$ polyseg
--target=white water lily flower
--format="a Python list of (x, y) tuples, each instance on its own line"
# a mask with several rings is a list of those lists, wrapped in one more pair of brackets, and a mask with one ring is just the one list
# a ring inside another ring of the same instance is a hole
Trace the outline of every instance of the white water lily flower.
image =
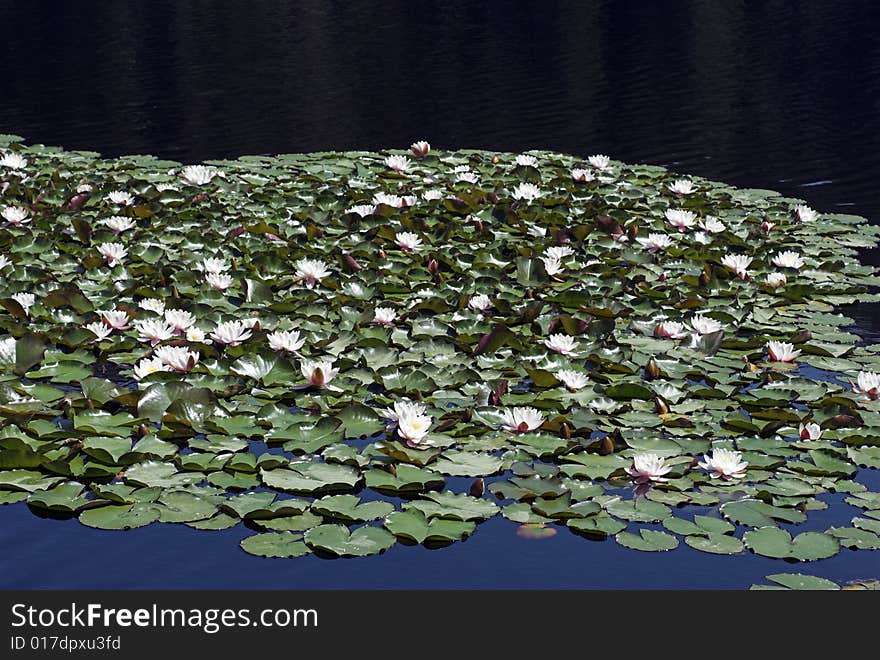
[(130, 193), (121, 191), (112, 191), (106, 197), (111, 203), (123, 206), (129, 206), (134, 204), (135, 200), (133, 196)]
[(819, 424), (812, 422), (805, 424), (801, 423), (798, 428), (798, 433), (801, 440), (820, 440), (823, 431)]
[(403, 399), (395, 402), (392, 407), (386, 408), (378, 411), (385, 417), (393, 421), (397, 421), (401, 418), (415, 416), (424, 416), (426, 412), (426, 406), (421, 403)]
[(695, 225), (696, 215), (694, 212), (678, 209), (666, 209), (665, 216), (668, 224), (682, 232), (686, 231)]
[(702, 313), (698, 313), (690, 320), (690, 327), (697, 333), (701, 335), (710, 334), (717, 332), (722, 329), (722, 323), (714, 319), (702, 315)]
[(135, 379), (139, 381), (148, 376), (154, 373), (171, 371), (171, 367), (166, 364), (160, 357), (155, 357), (151, 358), (144, 358), (133, 367), (134, 375)]
[(536, 167), (538, 163), (537, 158), (531, 155), (525, 154), (521, 154), (516, 156), (515, 161), (516, 166), (530, 167)]
[(857, 376), (857, 383), (849, 382), (855, 392), (860, 393), (867, 394), (872, 401), (880, 398), (880, 374), (873, 372), (866, 372), (860, 371)]
[(692, 237), (694, 241), (701, 244), (706, 245), (710, 244), (712, 241), (712, 237), (704, 231), (698, 231), (693, 233)]
[(173, 327), (176, 332), (182, 333), (195, 324), (196, 319), (189, 311), (177, 309), (169, 309), (164, 311), (164, 317), (167, 323)]
[(270, 348), (275, 351), (281, 351), (296, 352), (304, 345), (305, 339), (301, 337), (299, 331), (278, 331), (267, 334), (267, 337)]
[(0, 160), (0, 166), (15, 170), (21, 170), (27, 167), (28, 161), (19, 154), (15, 152), (10, 151), (5, 153)]
[(130, 218), (122, 216), (113, 216), (109, 218), (101, 220), (102, 225), (103, 224), (113, 231), (116, 236), (123, 232), (136, 226), (136, 223)]
[(444, 196), (444, 192), (441, 190), (433, 189), (424, 192), (422, 196), (425, 201), (436, 201), (442, 199)]
[(34, 294), (24, 292), (20, 292), (11, 296), (12, 299), (17, 301), (24, 311), (25, 313), (29, 315), (29, 311), (35, 302), (35, 298)]
[(410, 151), (415, 158), (422, 158), (429, 154), (431, 147), (427, 141), (421, 140), (417, 141), (410, 145)]
[(135, 321), (135, 326), (139, 334), (138, 341), (148, 341), (153, 345), (171, 338), (174, 336), (174, 328), (167, 323), (162, 319), (148, 319), (144, 320), (139, 320)]
[(708, 216), (698, 223), (701, 229), (708, 233), (720, 233), (726, 230), (726, 226), (719, 219), (713, 216)]
[(156, 357), (160, 358), (163, 363), (172, 369), (179, 372), (188, 372), (197, 364), (200, 358), (200, 354), (196, 351), (191, 351), (186, 346), (165, 346), (157, 347), (154, 352)]
[(558, 332), (557, 334), (551, 334), (548, 338), (544, 340), (544, 344), (551, 350), (566, 356), (573, 356), (577, 355), (577, 350), (578, 343), (571, 337)]
[(374, 323), (388, 326), (393, 325), (397, 315), (396, 311), (392, 308), (388, 307), (377, 307), (374, 311)]
[(791, 251), (781, 251), (774, 256), (772, 260), (773, 265), (782, 268), (800, 269), (804, 264), (804, 260), (797, 252)]
[(410, 161), (407, 157), (398, 155), (393, 155), (385, 158), (384, 162), (386, 166), (395, 171), (403, 173), (407, 171), (410, 165)]
[(358, 205), (355, 205), (346, 209), (345, 213), (351, 213), (359, 215), (361, 217), (366, 217), (374, 214), (376, 210), (376, 206), (369, 204), (362, 204)]
[(818, 215), (817, 212), (806, 205), (797, 205), (794, 209), (794, 220), (799, 223), (808, 222), (812, 222), (818, 219)]
[(455, 182), (462, 182), (472, 184), (476, 184), (479, 179), (479, 175), (474, 172), (464, 172), (456, 175)]
[(187, 184), (195, 186), (205, 185), (211, 182), (214, 177), (218, 175), (217, 171), (211, 168), (201, 165), (191, 165), (183, 168), (181, 172), (181, 177)]
[(665, 234), (657, 233), (650, 233), (646, 238), (637, 236), (636, 241), (640, 243), (643, 247), (645, 249), (655, 253), (665, 249), (673, 245), (674, 241), (671, 237)]
[(668, 185), (668, 189), (675, 194), (680, 195), (686, 195), (690, 194), (696, 190), (696, 188), (692, 181), (684, 179), (679, 179)]
[(331, 274), (331, 272), (323, 261), (304, 258), (299, 260), (295, 263), (296, 269), (296, 276), (302, 280), (308, 288), (312, 288), (324, 278)]
[(490, 308), (492, 303), (488, 295), (484, 294), (478, 294), (471, 296), (468, 302), (468, 307), (473, 310), (482, 312)]
[(178, 189), (176, 185), (169, 183), (158, 183), (155, 187), (158, 192), (177, 191)]
[(735, 451), (721, 448), (717, 448), (713, 450), (712, 456), (705, 455), (702, 461), (698, 463), (699, 467), (711, 473), (711, 478), (718, 478), (726, 480), (742, 478), (745, 474), (748, 463), (742, 460), (742, 455), (739, 451)]
[(770, 341), (766, 344), (769, 360), (776, 362), (783, 362), (787, 363), (794, 362), (801, 353), (801, 350), (795, 350), (793, 344), (785, 342), (775, 341)]
[(547, 256), (545, 256), (540, 258), (543, 263), (546, 273), (551, 277), (560, 274), (564, 269), (560, 259)]
[(333, 366), (333, 362), (319, 361), (304, 361), (301, 365), (301, 372), (308, 381), (311, 386), (322, 387), (327, 384), (338, 374), (339, 370)]
[(652, 453), (638, 453), (633, 458), (633, 466), (625, 468), (625, 471), (632, 476), (636, 484), (645, 484), (651, 482), (665, 482), (669, 480), (664, 476), (670, 472), (672, 467), (665, 464), (665, 458)]
[(84, 326), (85, 329), (90, 331), (95, 335), (95, 339), (92, 341), (100, 341), (112, 334), (113, 328), (108, 326), (102, 321), (95, 321)]
[(372, 200), (374, 205), (384, 204), (384, 205), (396, 208), (400, 208), (405, 206), (404, 198), (400, 196), (383, 192), (380, 192), (375, 194)]
[(127, 250), (121, 243), (102, 243), (96, 248), (104, 258), (108, 266), (112, 267), (118, 264), (122, 265), (127, 254)]
[(128, 328), (129, 316), (127, 312), (118, 310), (117, 310), (99, 312), (105, 324), (111, 328), (117, 330), (124, 330)]
[(195, 343), (207, 343), (207, 335), (205, 331), (199, 328), (195, 327), (191, 327), (186, 330), (185, 336), (187, 341)]
[(223, 273), (207, 273), (205, 277), (206, 283), (214, 289), (219, 290), (225, 290), (231, 287), (233, 283), (233, 279), (229, 274)]
[(139, 307), (145, 310), (154, 312), (159, 315), (163, 315), (165, 308), (165, 304), (161, 299), (145, 298), (138, 303)]
[(409, 445), (418, 445), (427, 436), (433, 420), (430, 416), (422, 415), (407, 415), (399, 417), (397, 424), (397, 429), (398, 435), (406, 440)]
[(422, 243), (421, 239), (419, 238), (417, 234), (410, 232), (398, 232), (395, 236), (395, 241), (400, 248), (405, 251), (416, 251), (421, 247)]
[(1, 270), (12, 264), (12, 261), (8, 259), (5, 255), (0, 255), (0, 270)]
[(515, 186), (512, 192), (512, 196), (514, 199), (526, 201), (533, 201), (541, 197), (542, 194), (540, 188), (536, 185), (529, 183), (520, 183), (519, 185)]
[(767, 285), (774, 289), (783, 286), (787, 283), (787, 276), (783, 273), (776, 272), (768, 274), (765, 281)]
[(244, 321), (240, 320), (232, 320), (219, 323), (215, 329), (210, 335), (216, 342), (230, 346), (236, 346), (247, 340), (252, 336), (252, 332)]
[(515, 432), (525, 432), (532, 431), (540, 427), (543, 423), (543, 414), (534, 407), (519, 407), (515, 408), (506, 408), (502, 414), (502, 424), (501, 428)]
[(748, 276), (747, 268), (751, 263), (753, 259), (747, 255), (737, 254), (726, 254), (721, 260), (722, 265), (735, 272), (740, 279), (746, 279)]
[(575, 251), (569, 246), (553, 246), (546, 248), (545, 253), (546, 256), (552, 259), (561, 260), (567, 257), (574, 255)]
[(575, 168), (570, 171), (570, 174), (574, 182), (585, 183), (594, 180), (594, 177), (591, 171), (585, 169)]
[(75, 191), (79, 194), (91, 192), (93, 189), (93, 185), (86, 183), (78, 185)]
[(22, 207), (9, 206), (5, 206), (0, 213), (5, 220), (10, 224), (14, 226), (20, 226), (29, 222), (30, 222), (29, 214), (28, 210)]
[(555, 373), (556, 378), (562, 382), (569, 390), (574, 391), (584, 388), (588, 384), (589, 380), (585, 374), (573, 370), (561, 369)]
[(203, 272), (211, 274), (219, 274), (229, 270), (230, 267), (223, 258), (204, 258), (201, 265)]
[(610, 160), (609, 156), (605, 155), (598, 154), (589, 157), (588, 160), (589, 164), (596, 169), (602, 171), (609, 170)]
[(662, 321), (654, 328), (654, 336), (658, 338), (669, 339), (681, 339), (689, 335), (683, 323), (672, 321)]

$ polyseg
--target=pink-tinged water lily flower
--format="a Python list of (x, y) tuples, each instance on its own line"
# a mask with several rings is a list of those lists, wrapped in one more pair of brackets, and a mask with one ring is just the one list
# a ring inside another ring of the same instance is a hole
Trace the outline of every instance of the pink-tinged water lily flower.
[(331, 274), (331, 272), (323, 261), (303, 258), (299, 260), (295, 263), (296, 269), (296, 276), (303, 281), (308, 288), (312, 288), (324, 278)]
[(502, 424), (501, 428), (515, 432), (525, 432), (532, 431), (540, 427), (543, 423), (543, 414), (534, 407), (519, 407), (515, 408), (506, 408), (502, 413)]
[(299, 331), (278, 331), (267, 334), (270, 349), (276, 351), (296, 352), (304, 345), (305, 339), (301, 337)]
[(665, 482), (669, 480), (664, 475), (668, 474), (671, 470), (671, 466), (667, 466), (664, 458), (652, 453), (638, 453), (633, 458), (633, 466), (625, 468), (626, 472), (633, 477), (635, 484), (645, 484), (651, 482)]
[(333, 362), (319, 361), (304, 361), (301, 365), (301, 372), (308, 381), (310, 385), (317, 387), (322, 387), (327, 384), (338, 374), (339, 370), (333, 366)]
[(585, 387), (589, 381), (588, 377), (583, 373), (572, 370), (564, 369), (560, 369), (555, 373), (555, 377), (560, 381), (571, 391), (579, 390)]
[(208, 285), (216, 290), (222, 291), (231, 287), (233, 283), (233, 279), (229, 274), (223, 273), (206, 273), (205, 280)]
[(219, 274), (229, 270), (230, 267), (223, 258), (206, 258), (202, 260), (201, 269), (208, 274)]
[(144, 298), (138, 303), (139, 307), (145, 310), (154, 312), (159, 315), (163, 314), (166, 306), (162, 300), (151, 298)]
[(101, 341), (113, 333), (113, 328), (100, 321), (95, 321), (84, 326), (85, 329), (90, 331), (95, 335), (95, 339), (92, 341)]
[(156, 357), (160, 358), (165, 365), (178, 372), (190, 372), (198, 362), (200, 358), (200, 354), (196, 351), (191, 351), (186, 346), (158, 346), (154, 352)]
[(410, 145), (410, 151), (412, 155), (416, 158), (422, 158), (428, 155), (431, 149), (430, 145), (427, 141), (421, 140), (417, 141)]
[(134, 321), (136, 328), (139, 334), (138, 341), (149, 341), (151, 345), (155, 345), (162, 341), (168, 340), (174, 336), (174, 328), (165, 322), (164, 319), (147, 319)]
[(8, 259), (5, 255), (0, 255), (0, 270), (1, 270), (12, 264), (12, 261)]
[(702, 313), (698, 313), (690, 320), (690, 326), (696, 333), (701, 335), (710, 334), (720, 331), (723, 328), (721, 322), (711, 318), (703, 316)]
[(766, 232), (768, 233), (777, 226), (776, 225), (776, 224), (771, 222), (767, 220), (764, 220), (761, 224), (761, 229)]
[(818, 213), (806, 205), (797, 205), (794, 209), (794, 221), (798, 223), (817, 221)]
[(107, 198), (111, 203), (123, 206), (130, 206), (134, 204), (135, 200), (133, 196), (130, 193), (121, 191), (113, 191), (108, 194)]
[(589, 157), (588, 161), (591, 166), (598, 170), (603, 171), (610, 169), (609, 167), (610, 163), (610, 158), (606, 155), (597, 154)]
[(471, 296), (468, 302), (468, 307), (473, 310), (482, 312), (490, 308), (492, 304), (488, 295), (484, 294), (478, 294)]
[(444, 191), (436, 189), (432, 189), (424, 192), (422, 196), (425, 201), (436, 201), (442, 199), (444, 196)]
[(417, 251), (422, 246), (422, 242), (416, 233), (408, 232), (397, 232), (395, 236), (395, 241), (400, 248), (405, 251)]
[(681, 339), (689, 335), (683, 323), (672, 321), (662, 321), (654, 328), (654, 336), (658, 338), (667, 339)]
[(741, 279), (746, 279), (748, 276), (747, 268), (751, 263), (753, 259), (747, 255), (735, 254), (726, 254), (721, 260), (722, 265), (733, 271)]
[(545, 271), (547, 275), (552, 277), (562, 273), (564, 269), (560, 259), (548, 256), (542, 256), (541, 260), (544, 266)]
[(533, 201), (541, 197), (542, 194), (540, 188), (536, 185), (529, 183), (521, 183), (513, 188), (512, 197), (517, 200), (526, 201)]
[(374, 311), (374, 323), (381, 325), (392, 326), (397, 316), (396, 312), (393, 308), (387, 307), (377, 307)]
[(35, 298), (34, 294), (23, 292), (19, 292), (11, 296), (12, 299), (17, 301), (22, 308), (26, 315), (29, 315), (30, 308), (35, 304)]
[(801, 353), (801, 350), (795, 350), (793, 344), (785, 342), (774, 341), (770, 341), (766, 344), (768, 352), (768, 356), (771, 361), (789, 363), (794, 362)]
[(742, 456), (741, 452), (721, 448), (717, 448), (713, 450), (712, 456), (705, 455), (702, 461), (698, 463), (699, 467), (711, 473), (711, 477), (725, 480), (736, 479), (744, 477), (748, 462), (742, 460)]
[(713, 216), (708, 216), (698, 223), (701, 229), (708, 233), (720, 233), (726, 230), (726, 226), (719, 219)]
[(171, 367), (166, 364), (160, 357), (155, 357), (151, 358), (144, 358), (133, 367), (134, 375), (135, 379), (139, 381), (148, 376), (154, 373), (171, 371)]
[(561, 260), (567, 257), (574, 255), (575, 251), (569, 246), (553, 246), (546, 248), (545, 253), (546, 256), (552, 259)]
[(537, 158), (531, 155), (525, 154), (521, 154), (516, 156), (514, 163), (518, 166), (527, 167), (536, 167), (538, 163)]
[(195, 327), (191, 327), (186, 330), (185, 336), (187, 341), (195, 343), (207, 343), (207, 335), (205, 331), (199, 328)]
[(768, 274), (765, 281), (767, 285), (774, 289), (783, 286), (787, 283), (787, 276), (783, 273), (776, 272)]
[(798, 433), (801, 440), (819, 440), (823, 432), (819, 424), (811, 422), (806, 424), (800, 423), (798, 429)]
[(791, 251), (781, 251), (774, 256), (772, 260), (773, 265), (782, 268), (800, 269), (804, 264), (804, 260), (797, 252)]
[(130, 218), (122, 216), (113, 216), (109, 218), (101, 220), (102, 224), (103, 224), (113, 231), (116, 236), (123, 232), (136, 226), (136, 223)]
[(99, 312), (105, 324), (111, 328), (117, 330), (124, 330), (128, 328), (129, 317), (128, 312), (117, 310)]
[(219, 323), (210, 336), (218, 343), (230, 346), (236, 346), (247, 340), (252, 336), (252, 332), (242, 320), (232, 320)]
[(12, 226), (21, 226), (30, 222), (29, 213), (26, 208), (11, 206), (6, 206), (0, 211), (0, 215)]
[(384, 162), (386, 166), (395, 171), (403, 173), (407, 171), (410, 165), (410, 161), (406, 156), (393, 155), (385, 158)]
[(19, 154), (11, 151), (5, 153), (0, 160), (0, 166), (14, 170), (21, 170), (27, 167), (28, 161)]
[(678, 209), (667, 209), (665, 213), (665, 217), (669, 225), (677, 229), (678, 231), (683, 232), (693, 227), (696, 219), (696, 214), (690, 211)]
[(431, 425), (433, 420), (430, 416), (407, 414), (399, 417), (397, 421), (397, 432), (400, 437), (406, 440), (408, 445), (413, 446), (420, 444), (428, 434)]
[(181, 177), (185, 183), (194, 186), (198, 186), (205, 185), (211, 182), (214, 177), (218, 175), (217, 171), (211, 168), (201, 165), (191, 165), (183, 168), (181, 172)]
[(872, 400), (877, 400), (880, 396), (880, 374), (873, 372), (866, 372), (860, 371), (857, 376), (857, 383), (850, 382), (854, 392), (866, 394)]
[(182, 333), (195, 324), (196, 319), (189, 311), (177, 309), (169, 309), (164, 311), (164, 317), (167, 323), (173, 327), (176, 332)]
[[(669, 235), (658, 233), (651, 233), (646, 237), (637, 237), (636, 241), (640, 243), (644, 249), (655, 253), (666, 249), (674, 244), (674, 240)], [(620, 234), (620, 236), (626, 237), (626, 234)]]
[(568, 356), (573, 356), (577, 355), (577, 342), (571, 337), (558, 332), (557, 334), (552, 334), (544, 340), (544, 344), (553, 351)]
[(108, 266), (113, 267), (118, 264), (122, 265), (127, 254), (127, 250), (122, 244), (116, 243), (102, 243), (96, 248), (104, 258)]
[(578, 168), (573, 168), (570, 172), (573, 181), (580, 183), (586, 183), (594, 180), (594, 176), (589, 170)]
[(361, 217), (366, 217), (374, 214), (376, 210), (376, 206), (369, 204), (362, 204), (358, 205), (355, 205), (346, 209), (345, 213), (351, 213), (359, 215)]
[(684, 179), (679, 179), (668, 185), (668, 189), (676, 195), (687, 195), (693, 193), (696, 189), (696, 188), (692, 181)]

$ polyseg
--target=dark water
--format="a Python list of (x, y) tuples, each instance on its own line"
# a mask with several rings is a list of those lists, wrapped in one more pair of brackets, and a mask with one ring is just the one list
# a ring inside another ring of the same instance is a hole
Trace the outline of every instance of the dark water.
[[(854, 213), (880, 222), (880, 56), (879, 3), (750, 1), (472, 3), (463, 1), (362, 3), (280, 2), (217, 3), (194, 0), (62, 3), (0, 0), (4, 29), (0, 45), (0, 130), (26, 136), (29, 140), (116, 155), (141, 152), (188, 162), (246, 154), (402, 147), (423, 137), (439, 148), (476, 147), (512, 151), (543, 147), (581, 155), (605, 153), (624, 161), (653, 163), (746, 187), (770, 188), (803, 199), (819, 211)], [(483, 524), (469, 541), (438, 551), (396, 546), (384, 556), (350, 561), (257, 559), (236, 547), (247, 531), (203, 532), (164, 524), (124, 533), (95, 531), (71, 522), (41, 520), (21, 505), (0, 508), (0, 587), (112, 588), (573, 587), (745, 587), (769, 573), (798, 570), (839, 580), (879, 577), (878, 553), (849, 551), (817, 564), (795, 566), (754, 556), (714, 557), (688, 549), (649, 555), (573, 536), (563, 529), (552, 539), (526, 542), (515, 535), (516, 525), (498, 518)], [(880, 322), (875, 304), (847, 310), (858, 322), (858, 332), (872, 342), (880, 341)], [(857, 511), (844, 506), (810, 514), (817, 527), (846, 523)], [(877, 491), (880, 478), (863, 470), (859, 478)], [(866, 253), (865, 260), (880, 264), (877, 253)]]

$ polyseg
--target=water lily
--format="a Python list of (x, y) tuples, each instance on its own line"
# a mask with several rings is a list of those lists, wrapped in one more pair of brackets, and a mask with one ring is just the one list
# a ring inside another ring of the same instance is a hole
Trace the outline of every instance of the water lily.
[(429, 201), (436, 201), (441, 199), (445, 196), (443, 190), (433, 189), (424, 192), (422, 196), (424, 200)]
[(380, 192), (375, 194), (372, 200), (374, 205), (384, 204), (384, 205), (396, 208), (401, 208), (415, 205), (418, 201), (415, 196), (409, 197), (404, 197), (383, 192)]
[(230, 267), (223, 258), (205, 258), (202, 262), (202, 269), (205, 273), (212, 274), (219, 274), (229, 270)]
[(165, 365), (178, 372), (190, 372), (198, 362), (200, 358), (200, 354), (196, 351), (191, 351), (189, 348), (181, 346), (168, 346), (167, 345), (157, 347), (154, 352), (156, 357), (158, 357)]
[(774, 256), (772, 260), (773, 265), (782, 268), (800, 269), (804, 264), (804, 260), (797, 252), (791, 251), (781, 251)]
[(880, 374), (873, 372), (866, 372), (860, 371), (857, 376), (857, 382), (854, 384), (850, 381), (851, 386), (855, 392), (860, 393), (867, 394), (872, 401), (880, 398)]
[(588, 160), (589, 164), (596, 169), (602, 171), (609, 170), (610, 160), (609, 156), (605, 155), (598, 154), (589, 157)]
[(108, 266), (112, 267), (118, 264), (122, 265), (127, 254), (127, 250), (121, 243), (102, 243), (96, 248), (104, 258)]
[(5, 206), (0, 213), (5, 220), (11, 225), (16, 226), (21, 226), (30, 222), (29, 214), (28, 210), (22, 207), (10, 206)]
[(77, 186), (75, 190), (77, 194), (88, 193), (93, 190), (93, 186), (88, 183), (84, 183)]
[(410, 151), (412, 155), (416, 158), (422, 158), (428, 155), (431, 149), (430, 145), (427, 141), (421, 140), (413, 143), (410, 147)]
[(801, 440), (819, 440), (823, 432), (819, 424), (812, 422), (806, 424), (800, 423), (798, 429), (798, 433)]
[(665, 482), (669, 479), (663, 476), (667, 474), (671, 471), (672, 467), (665, 464), (665, 458), (652, 453), (638, 453), (633, 458), (633, 466), (625, 468), (625, 471), (632, 476), (635, 483), (640, 484), (645, 484), (651, 482)]
[(426, 412), (426, 406), (421, 403), (404, 399), (394, 402), (393, 406), (381, 410), (380, 414), (389, 419), (396, 422), (401, 418), (411, 416), (424, 416)]
[(577, 342), (571, 337), (558, 332), (557, 334), (551, 334), (548, 338), (544, 340), (544, 344), (553, 351), (568, 356), (577, 356)]
[(776, 226), (776, 224), (771, 222), (768, 220), (764, 220), (761, 224), (761, 229), (766, 232), (768, 233), (773, 230)]
[[(640, 243), (644, 249), (655, 253), (666, 249), (674, 244), (674, 240), (669, 235), (658, 233), (651, 233), (646, 237), (637, 237), (636, 241)], [(622, 236), (626, 236), (624, 233)]]
[(232, 320), (219, 323), (210, 336), (218, 343), (230, 346), (236, 346), (247, 340), (252, 336), (252, 332), (242, 320)]
[(10, 260), (4, 255), (0, 255), (0, 270), (1, 270), (14, 263)]
[(515, 432), (525, 432), (532, 431), (540, 427), (543, 423), (543, 414), (534, 407), (518, 407), (514, 408), (506, 408), (502, 413), (502, 424), (501, 428)]
[(127, 312), (118, 310), (117, 310), (99, 312), (105, 324), (111, 328), (117, 330), (124, 330), (128, 328), (129, 316)]
[(713, 216), (708, 216), (698, 223), (701, 229), (708, 233), (720, 233), (726, 230), (726, 226), (719, 219)]
[(654, 328), (654, 336), (658, 338), (669, 339), (681, 339), (689, 335), (683, 323), (672, 321), (662, 321)]
[(549, 256), (544, 256), (540, 258), (543, 263), (545, 271), (550, 277), (560, 274), (564, 269), (560, 260), (561, 259)]
[(207, 335), (205, 331), (197, 327), (191, 327), (186, 330), (185, 336), (187, 341), (195, 343), (207, 343)]
[(417, 234), (410, 232), (398, 232), (395, 236), (395, 241), (400, 248), (405, 251), (417, 251), (423, 243)]
[(468, 302), (468, 307), (473, 310), (482, 312), (490, 308), (492, 304), (488, 295), (484, 294), (478, 294), (471, 296)]
[(217, 171), (211, 168), (201, 165), (190, 165), (183, 168), (181, 172), (181, 177), (185, 183), (194, 186), (198, 186), (205, 185), (211, 182), (214, 177), (218, 175)]
[(797, 205), (794, 209), (794, 220), (799, 223), (816, 221), (818, 217), (818, 213), (806, 205)]
[(171, 338), (175, 335), (175, 329), (163, 319), (145, 319), (135, 321), (135, 326), (139, 334), (138, 341), (148, 341), (153, 345)]
[(726, 254), (721, 260), (722, 265), (735, 272), (740, 279), (745, 279), (748, 277), (748, 273), (747, 269), (753, 260), (752, 258), (741, 254)]
[(277, 331), (268, 334), (267, 337), (270, 348), (275, 351), (297, 352), (304, 344), (305, 340), (298, 331)]
[(531, 155), (525, 154), (521, 154), (516, 156), (514, 163), (518, 166), (527, 167), (536, 167), (538, 163), (537, 158)]
[(696, 189), (696, 188), (692, 181), (684, 179), (679, 179), (668, 185), (668, 189), (676, 195), (687, 195), (693, 193)]
[(35, 304), (35, 298), (34, 294), (23, 292), (19, 292), (11, 296), (12, 299), (17, 301), (22, 308), (26, 315), (29, 315), (30, 308)]
[(205, 277), (206, 283), (215, 290), (225, 290), (231, 287), (233, 283), (233, 279), (229, 274), (223, 273), (207, 273)]
[(0, 166), (14, 170), (21, 170), (27, 167), (28, 161), (19, 154), (15, 152), (10, 151), (5, 153), (0, 160)]
[(366, 217), (374, 214), (376, 210), (376, 206), (369, 204), (362, 204), (358, 205), (355, 205), (346, 209), (345, 213), (351, 213), (359, 215), (361, 217)]
[(471, 184), (476, 184), (479, 179), (479, 175), (475, 172), (464, 172), (456, 175), (455, 180), (457, 182), (463, 182)]
[(768, 356), (771, 361), (789, 363), (794, 362), (797, 357), (801, 354), (801, 350), (795, 350), (793, 344), (785, 342), (775, 341), (769, 341), (766, 345), (768, 352)]
[(90, 331), (95, 335), (95, 339), (92, 341), (101, 341), (111, 335), (113, 331), (113, 328), (108, 326), (102, 321), (96, 321), (91, 323), (84, 325), (85, 329)]
[(583, 373), (577, 371), (565, 369), (561, 369), (555, 372), (556, 378), (562, 382), (570, 391), (575, 391), (584, 388), (589, 382), (588, 377)]
[(136, 226), (136, 223), (130, 218), (122, 216), (113, 216), (109, 218), (101, 220), (102, 225), (103, 224), (113, 231), (116, 236), (123, 232)]
[(723, 328), (721, 322), (698, 313), (690, 320), (690, 326), (696, 333), (701, 335), (710, 334), (720, 331)]
[(374, 323), (381, 325), (392, 326), (397, 316), (397, 312), (393, 308), (387, 307), (377, 307), (374, 311)]
[(540, 188), (536, 185), (529, 183), (521, 183), (514, 187), (512, 193), (512, 197), (517, 200), (526, 201), (533, 201), (541, 197), (542, 194)]
[(130, 193), (122, 191), (112, 191), (107, 195), (107, 199), (112, 203), (122, 206), (132, 206), (135, 202), (135, 198)]
[(711, 473), (711, 477), (725, 480), (736, 479), (744, 477), (748, 462), (742, 460), (742, 452), (719, 448), (713, 450), (712, 456), (705, 455), (702, 461), (698, 463), (699, 467)]
[(145, 298), (138, 303), (139, 307), (145, 310), (154, 312), (159, 315), (163, 315), (165, 308), (165, 304), (161, 299)]
[(575, 168), (570, 171), (570, 174), (574, 182), (585, 183), (594, 180), (594, 177), (591, 171), (585, 169)]
[(666, 209), (665, 216), (668, 224), (682, 232), (686, 231), (695, 225), (696, 214), (690, 211), (678, 209)]
[(166, 364), (160, 357), (155, 357), (151, 358), (145, 358), (138, 362), (133, 368), (135, 379), (139, 381), (148, 376), (154, 373), (171, 371), (171, 367)]
[(407, 171), (410, 165), (410, 161), (406, 156), (393, 155), (385, 158), (384, 162), (386, 166), (395, 171), (403, 173)]
[(412, 446), (420, 444), (428, 434), (431, 425), (433, 420), (430, 416), (424, 415), (405, 415), (398, 418), (397, 423), (397, 432), (399, 436), (406, 440), (408, 444)]
[(766, 275), (765, 283), (772, 288), (778, 288), (785, 285), (787, 282), (787, 276), (783, 273), (776, 272)]
[(545, 251), (545, 255), (552, 259), (561, 260), (567, 257), (574, 255), (575, 251), (569, 246), (550, 246)]
[(167, 323), (172, 326), (177, 333), (183, 333), (189, 328), (195, 324), (196, 320), (193, 314), (189, 311), (177, 309), (169, 309), (164, 312), (164, 317)]
[(299, 260), (295, 263), (296, 269), (296, 276), (305, 282), (307, 287), (311, 288), (320, 283), (321, 279), (331, 274), (331, 272), (324, 261), (304, 258)]
[(317, 387), (322, 387), (327, 384), (338, 374), (339, 370), (333, 366), (333, 362), (319, 361), (304, 361), (301, 365), (301, 372), (308, 381), (310, 385)]

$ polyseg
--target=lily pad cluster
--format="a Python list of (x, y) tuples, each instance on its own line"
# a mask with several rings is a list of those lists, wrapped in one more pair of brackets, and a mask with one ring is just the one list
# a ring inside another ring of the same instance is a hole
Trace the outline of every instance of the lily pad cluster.
[[(121, 530), (164, 522), (217, 531), (243, 524), (256, 532), (240, 543), (245, 552), (268, 557), (356, 557), (381, 553), (397, 544), (439, 546), (466, 540), (490, 517), (503, 516), (527, 538), (546, 538), (559, 529), (641, 551), (669, 551), (685, 545), (698, 551), (812, 562), (848, 549), (880, 549), (880, 497), (858, 480), (863, 471), (880, 468), (880, 348), (861, 342), (840, 306), (877, 300), (875, 270), (858, 262), (858, 249), (876, 246), (879, 230), (858, 216), (820, 213), (770, 190), (744, 190), (694, 177), (683, 179), (660, 167), (551, 153), (438, 152), (419, 142), (410, 151), (322, 153), (245, 157), (190, 166), (140, 155), (106, 160), (95, 153), (24, 144), (20, 137), (1, 136), (0, 170), (0, 503), (22, 502), (46, 517), (74, 517), (91, 528)], [(853, 510), (851, 524), (822, 530), (807, 526), (811, 511), (828, 507), (837, 492)]]

